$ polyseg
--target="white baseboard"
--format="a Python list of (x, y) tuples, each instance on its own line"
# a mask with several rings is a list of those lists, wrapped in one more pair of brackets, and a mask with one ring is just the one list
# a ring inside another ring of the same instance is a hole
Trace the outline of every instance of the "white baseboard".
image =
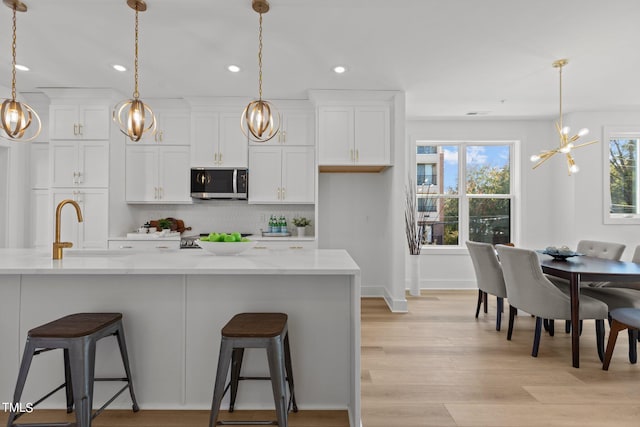
[(361, 288), (361, 297), (364, 298), (370, 297), (383, 298), (392, 312), (408, 312), (408, 307), (406, 298), (398, 299), (394, 299), (388, 292), (386, 288), (382, 287), (367, 287), (365, 286)]

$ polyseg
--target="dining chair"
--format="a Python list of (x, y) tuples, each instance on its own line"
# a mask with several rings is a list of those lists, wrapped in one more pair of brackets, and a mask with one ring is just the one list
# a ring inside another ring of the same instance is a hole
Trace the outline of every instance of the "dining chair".
[[(551, 282), (544, 274), (540, 265), (538, 255), (532, 250), (497, 245), (496, 249), (501, 263), (508, 298), (510, 305), (534, 315), (536, 319), (532, 356), (537, 357), (542, 326), (542, 319), (561, 319), (568, 320), (571, 316), (571, 306), (570, 297)], [(602, 361), (604, 357), (604, 320), (607, 316), (608, 310), (606, 304), (591, 297), (580, 295), (580, 319), (595, 319), (597, 346), (599, 355)]]
[(604, 361), (603, 362), (603, 370), (608, 370), (618, 334), (622, 330), (629, 329), (629, 359), (631, 363), (636, 363), (637, 359), (636, 346), (638, 331), (640, 328), (640, 310), (636, 308), (618, 308), (610, 312), (612, 323)]
[[(504, 311), (504, 300), (507, 296), (502, 270), (493, 245), (486, 243), (467, 241), (466, 243), (474, 268), (478, 290), (478, 297), (475, 316), (477, 319), (483, 303), (484, 305), (484, 312), (488, 313), (488, 294), (496, 296), (497, 300), (496, 331), (500, 331), (501, 327), (502, 312)], [(509, 330), (512, 330), (512, 324), (510, 319)]]
[[(640, 291), (640, 282), (606, 282), (601, 285), (603, 287), (622, 288), (626, 288), (635, 289)], [(632, 262), (640, 264), (640, 244), (635, 249), (634, 253), (632, 257)]]

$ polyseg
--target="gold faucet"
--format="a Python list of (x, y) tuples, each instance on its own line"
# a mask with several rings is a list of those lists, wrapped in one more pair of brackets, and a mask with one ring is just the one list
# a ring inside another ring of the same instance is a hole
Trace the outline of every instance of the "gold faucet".
[(55, 240), (53, 243), (53, 259), (63, 259), (63, 248), (69, 248), (73, 246), (73, 242), (60, 242), (60, 235), (61, 213), (62, 207), (67, 204), (71, 204), (75, 207), (77, 214), (78, 222), (83, 222), (83, 219), (80, 207), (77, 202), (70, 199), (65, 199), (60, 202), (57, 206), (56, 210), (55, 225)]

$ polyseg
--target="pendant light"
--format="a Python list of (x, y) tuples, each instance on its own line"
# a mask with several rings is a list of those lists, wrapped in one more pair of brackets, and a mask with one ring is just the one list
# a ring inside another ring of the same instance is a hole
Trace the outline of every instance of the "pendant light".
[(139, 99), (138, 84), (138, 35), (139, 31), (138, 18), (139, 12), (143, 12), (147, 10), (147, 4), (142, 0), (127, 0), (127, 5), (135, 10), (135, 49), (134, 72), (134, 85), (133, 98), (124, 100), (117, 104), (114, 108), (113, 115), (113, 119), (118, 125), (122, 133), (128, 136), (132, 141), (136, 142), (140, 140), (145, 133), (154, 133), (156, 129), (156, 118), (151, 108)]
[(560, 138), (560, 142), (558, 148), (544, 151), (537, 155), (532, 155), (530, 160), (536, 164), (532, 167), (535, 169), (558, 152), (566, 155), (567, 162), (568, 174), (577, 173), (579, 170), (571, 153), (573, 149), (599, 142), (595, 140), (576, 145), (574, 144), (579, 138), (588, 134), (589, 130), (585, 128), (580, 129), (577, 134), (569, 137), (570, 128), (567, 126), (563, 126), (562, 115), (562, 68), (568, 63), (568, 59), (561, 59), (552, 63), (553, 67), (559, 69), (560, 92), (559, 113), (559, 119), (556, 123), (556, 129)]
[(270, 102), (262, 99), (262, 14), (269, 12), (269, 4), (267, 0), (252, 0), (252, 6), (253, 10), (259, 13), (259, 49), (258, 54), (259, 76), (258, 80), (259, 86), (259, 98), (249, 103), (242, 113), (241, 122), (241, 128), (244, 134), (253, 141), (258, 142), (265, 142), (271, 139), (278, 133), (280, 126), (280, 116)]
[(13, 10), (12, 45), (12, 86), (11, 99), (4, 99), (0, 108), (0, 120), (3, 132), (0, 136), (9, 140), (26, 142), (34, 140), (41, 133), (41, 122), (39, 116), (27, 103), (16, 101), (16, 18), (17, 12), (27, 12), (27, 5), (17, 0), (3, 0), (4, 4)]

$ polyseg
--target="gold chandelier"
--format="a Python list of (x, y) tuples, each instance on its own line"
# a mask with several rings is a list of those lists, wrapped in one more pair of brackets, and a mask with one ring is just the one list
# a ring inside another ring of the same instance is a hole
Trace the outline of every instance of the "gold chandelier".
[(139, 29), (138, 18), (139, 12), (143, 12), (147, 10), (147, 4), (142, 0), (127, 0), (127, 5), (135, 10), (135, 49), (134, 72), (134, 85), (133, 98), (124, 100), (117, 104), (114, 108), (113, 115), (113, 119), (118, 125), (122, 133), (128, 136), (132, 141), (137, 142), (142, 138), (143, 134), (149, 132), (152, 134), (156, 131), (156, 118), (151, 108), (139, 99), (138, 84), (138, 35)]
[(252, 6), (253, 10), (259, 13), (259, 50), (258, 54), (259, 76), (259, 99), (249, 103), (242, 113), (241, 122), (241, 128), (244, 134), (250, 139), (257, 142), (265, 142), (271, 139), (278, 133), (280, 126), (280, 116), (270, 102), (262, 99), (262, 14), (269, 12), (269, 4), (267, 0), (252, 0)]
[(532, 155), (530, 160), (536, 164), (532, 167), (535, 169), (558, 152), (566, 155), (567, 162), (568, 174), (577, 173), (579, 170), (571, 153), (572, 149), (583, 147), (599, 141), (595, 140), (576, 145), (574, 144), (579, 138), (588, 134), (589, 130), (585, 128), (580, 129), (577, 134), (569, 136), (570, 128), (567, 126), (563, 126), (562, 117), (562, 68), (568, 63), (568, 59), (561, 59), (552, 63), (553, 67), (559, 69), (560, 106), (559, 111), (559, 120), (556, 124), (556, 129), (560, 138), (560, 143), (558, 148), (544, 151), (537, 155)]
[[(0, 133), (0, 136), (8, 140), (28, 142), (33, 140), (41, 133), (41, 122), (39, 116), (32, 107), (25, 103), (16, 101), (16, 16), (17, 12), (27, 12), (27, 6), (19, 0), (3, 0), (4, 4), (13, 10), (12, 45), (12, 86), (11, 99), (5, 99), (2, 103), (0, 109), (0, 120), (4, 133)], [(26, 131), (34, 124), (34, 120), (37, 125), (37, 129), (29, 136), (25, 137)]]

